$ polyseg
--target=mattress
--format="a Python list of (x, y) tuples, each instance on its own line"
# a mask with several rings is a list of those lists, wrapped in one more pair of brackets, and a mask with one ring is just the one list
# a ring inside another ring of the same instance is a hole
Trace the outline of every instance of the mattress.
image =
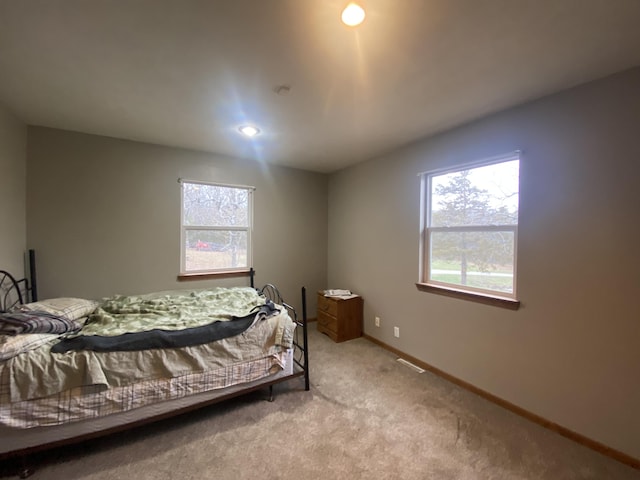
[[(75, 437), (94, 434), (154, 418), (161, 417), (180, 410), (185, 410), (195, 406), (205, 404), (243, 392), (258, 388), (262, 385), (271, 384), (292, 375), (294, 371), (293, 349), (288, 349), (280, 354), (277, 363), (283, 366), (276, 369), (269, 369), (267, 375), (255, 380), (226, 387), (196, 393), (191, 391), (191, 387), (176, 380), (172, 381), (175, 391), (183, 390), (184, 394), (171, 399), (151, 402), (135, 408), (123, 408), (119, 411), (95, 417), (57, 425), (28, 428), (17, 428), (0, 425), (0, 455), (40, 446), (64, 441)], [(259, 359), (250, 362), (245, 366), (250, 369), (255, 367), (259, 371), (263, 370), (264, 362)], [(192, 378), (187, 382), (193, 384)]]

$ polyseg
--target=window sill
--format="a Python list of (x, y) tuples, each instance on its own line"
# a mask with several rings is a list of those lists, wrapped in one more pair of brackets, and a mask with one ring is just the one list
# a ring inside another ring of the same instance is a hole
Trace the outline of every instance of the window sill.
[(244, 276), (252, 276), (256, 272), (251, 268), (249, 269), (238, 270), (220, 271), (215, 272), (193, 273), (181, 273), (177, 276), (177, 280), (181, 281), (204, 280), (218, 278), (224, 278)]
[(445, 296), (471, 301), (488, 305), (495, 306), (512, 310), (518, 310), (520, 306), (520, 301), (504, 297), (488, 295), (479, 293), (465, 291), (423, 283), (416, 283), (417, 289), (423, 292), (433, 293)]

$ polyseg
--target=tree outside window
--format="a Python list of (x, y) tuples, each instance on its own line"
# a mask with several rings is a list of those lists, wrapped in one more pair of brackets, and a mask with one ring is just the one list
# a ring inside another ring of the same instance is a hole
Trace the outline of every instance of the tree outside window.
[(426, 217), (423, 246), (423, 256), (425, 263), (422, 274), (422, 282), (465, 290), (496, 294), (515, 298), (516, 247), (518, 218), (519, 176), (519, 158), (511, 156), (505, 159), (440, 173), (424, 174), (423, 179)]
[(182, 182), (182, 239), (183, 247), (181, 259), (183, 273), (229, 271), (249, 268), (251, 256), (252, 187), (222, 185), (193, 182)]

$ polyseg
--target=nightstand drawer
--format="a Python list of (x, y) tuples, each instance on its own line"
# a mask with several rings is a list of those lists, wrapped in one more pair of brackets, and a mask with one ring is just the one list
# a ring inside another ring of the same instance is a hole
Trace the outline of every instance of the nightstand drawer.
[(332, 332), (337, 334), (338, 330), (338, 320), (334, 317), (328, 315), (319, 310), (317, 318), (319, 328), (330, 330)]
[(331, 298), (326, 297), (322, 295), (318, 295), (318, 303), (317, 307), (319, 312), (323, 312), (333, 316), (337, 316), (338, 304), (336, 300)]

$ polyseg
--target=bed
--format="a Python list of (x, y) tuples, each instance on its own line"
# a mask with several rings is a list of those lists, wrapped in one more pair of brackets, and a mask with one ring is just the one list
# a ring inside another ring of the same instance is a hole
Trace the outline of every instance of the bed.
[(0, 269), (0, 392), (0, 459), (23, 458), (22, 478), (29, 476), (28, 455), (34, 452), (103, 435), (182, 413), (259, 389), (269, 389), (269, 398), (273, 401), (273, 385), (296, 378), (304, 380), (304, 390), (309, 390), (309, 379), (305, 287), (302, 288), (302, 319), (298, 319), (296, 310), (285, 302), (275, 286), (269, 284), (259, 289), (252, 287), (241, 287), (170, 291), (130, 296), (113, 296), (100, 301), (72, 298), (38, 300), (33, 268), (29, 278), (19, 279)]

